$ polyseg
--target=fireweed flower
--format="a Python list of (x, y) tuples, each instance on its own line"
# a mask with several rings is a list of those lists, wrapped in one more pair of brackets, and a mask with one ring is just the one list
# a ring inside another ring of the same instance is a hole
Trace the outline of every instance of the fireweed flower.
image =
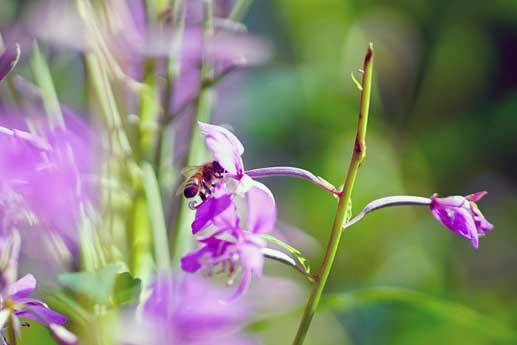
[(441, 198), (434, 194), (431, 198), (430, 209), (435, 218), (446, 227), (453, 232), (470, 240), (474, 248), (478, 248), (479, 244), (479, 237), (481, 237), (493, 229), (493, 225), (487, 221), (479, 209), (476, 203), (478, 201), (486, 195), (486, 192), (478, 192), (465, 196), (453, 196)]
[[(0, 236), (0, 314), (2, 314), (2, 322), (6, 322), (0, 325), (0, 332), (4, 332), (6, 327), (14, 327), (14, 333), (18, 335), (20, 326), (28, 326), (27, 322), (20, 322), (18, 318), (27, 318), (38, 322), (49, 328), (52, 335), (60, 345), (73, 345), (77, 344), (77, 337), (62, 326), (67, 321), (67, 317), (50, 309), (45, 303), (37, 299), (31, 297), (36, 287), (36, 280), (33, 275), (28, 274), (16, 281), (20, 249), (20, 237), (17, 231), (14, 231), (9, 234)], [(3, 345), (8, 344), (3, 336), (0, 341)], [(10, 318), (12, 321), (7, 323)]]
[(88, 176), (93, 173), (94, 165), (91, 131), (80, 119), (68, 113), (65, 117), (65, 128), (43, 128), (40, 135), (30, 134), (10, 112), (7, 120), (1, 123), (7, 127), (0, 127), (0, 189), (3, 193), (0, 197), (0, 204), (3, 208), (0, 212), (1, 223), (0, 233), (7, 233), (16, 227), (21, 228), (23, 236), (28, 230), (39, 229), (30, 233), (36, 236), (52, 233), (59, 236), (70, 249), (76, 246), (76, 234), (74, 230), (79, 222), (81, 204), (94, 200), (93, 186), (86, 181)]
[(198, 122), (199, 127), (208, 148), (211, 152), (214, 159), (225, 171), (224, 178), (216, 183), (212, 196), (197, 207), (195, 219), (192, 225), (192, 230), (194, 234), (207, 225), (219, 214), (223, 212), (233, 204), (233, 199), (237, 196), (242, 196), (252, 189), (259, 191), (251, 193), (252, 197), (261, 195), (263, 204), (265, 210), (270, 210), (275, 207), (275, 203), (273, 195), (269, 189), (264, 185), (254, 180), (245, 174), (243, 161), (241, 156), (244, 152), (244, 147), (237, 137), (227, 129), (222, 127), (201, 122)]
[(150, 286), (151, 293), (143, 306), (140, 321), (135, 327), (130, 326), (127, 335), (127, 344), (156, 345), (166, 344), (189, 345), (214, 344), (227, 345), (246, 345), (255, 343), (237, 332), (245, 323), (249, 313), (248, 306), (244, 301), (240, 300), (230, 304), (224, 301), (226, 295), (224, 290), (212, 284), (206, 279), (191, 275), (181, 278), (164, 275), (157, 278)]
[[(19, 327), (30, 326), (25, 322), (20, 322), (19, 318), (24, 318), (33, 320), (49, 328), (52, 334), (60, 344), (67, 344), (62, 337), (63, 332), (55, 333), (56, 329), (61, 330), (63, 324), (67, 322), (67, 317), (50, 309), (45, 303), (37, 299), (31, 297), (36, 287), (36, 279), (31, 274), (27, 274), (6, 288), (0, 298), (0, 313), (7, 313), (7, 317), (3, 320), (11, 319), (13, 321), (3, 325), (1, 328), (4, 333), (7, 327), (14, 327), (14, 333), (18, 335), (20, 331)], [(4, 344), (8, 344), (4, 336), (3, 337)]]
[(50, 309), (44, 302), (30, 297), (36, 288), (36, 279), (31, 274), (27, 274), (8, 287), (6, 292), (2, 298), (1, 309), (9, 309), (18, 317), (24, 317), (38, 322), (46, 326), (53, 324), (61, 325), (67, 322), (67, 317)]
[[(205, 228), (208, 224), (210, 235), (199, 240), (202, 245), (201, 248), (184, 256), (181, 260), (182, 269), (188, 272), (195, 272), (203, 268), (211, 274), (227, 272), (230, 276), (228, 282), (232, 283), (236, 274), (241, 273), (241, 281), (233, 297), (239, 297), (248, 287), (253, 276), (261, 276), (264, 260), (262, 249), (266, 247), (266, 241), (259, 235), (272, 232), (276, 221), (276, 207), (270, 191), (263, 185), (253, 181), (254, 185), (245, 193), (247, 217), (247, 221), (245, 226), (241, 224), (241, 220), (237, 213), (237, 209), (233, 203), (223, 211), (205, 222)], [(219, 199), (218, 203), (229, 198), (228, 193)], [(208, 219), (213, 214), (204, 214)], [(205, 203), (211, 203), (209, 198)]]

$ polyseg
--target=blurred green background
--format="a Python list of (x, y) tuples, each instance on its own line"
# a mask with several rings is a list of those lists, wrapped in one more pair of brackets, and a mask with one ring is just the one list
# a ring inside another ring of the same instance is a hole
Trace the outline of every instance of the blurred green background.
[[(517, 327), (517, 290), (516, 217), (517, 147), (514, 141), (517, 133), (517, 2), (508, 0), (361, 1), (357, 0), (255, 0), (245, 19), (249, 31), (273, 42), (274, 56), (271, 62), (245, 73), (236, 87), (219, 96), (214, 123), (230, 123), (246, 147), (245, 160), (247, 168), (276, 165), (289, 165), (305, 168), (337, 185), (342, 183), (352, 148), (359, 95), (351, 80), (351, 71), (357, 76), (368, 42), (373, 42), (376, 54), (375, 83), (367, 142), (368, 158), (360, 171), (353, 199), (354, 214), (374, 198), (398, 194), (429, 196), (434, 193), (442, 195), (466, 194), (487, 189), (490, 194), (479, 204), (485, 215), (495, 226), (495, 231), (481, 241), (480, 250), (473, 249), (468, 240), (457, 237), (440, 226), (425, 208), (391, 208), (369, 216), (345, 233), (326, 292), (340, 294), (376, 287), (394, 287), (412, 290), (424, 295), (394, 299), (377, 297), (377, 301), (317, 314), (306, 344), (320, 345), (333, 344), (373, 345), (378, 344), (514, 344), (504, 333)], [(275, 192), (282, 222), (312, 235), (319, 246), (303, 246), (313, 268), (318, 266), (331, 227), (336, 204), (333, 199), (312, 185), (292, 179), (271, 179), (265, 181)], [(61, 101), (80, 106), (84, 101), (81, 88), (74, 87), (77, 64), (73, 57), (53, 58), (52, 66)], [(294, 335), (300, 314), (294, 313), (264, 320), (251, 327), (268, 345), (288, 344)], [(28, 1), (2, 0), (0, 17), (4, 25), (21, 13)], [(308, 284), (287, 269), (271, 262), (265, 270), (272, 275), (288, 275), (306, 289)], [(454, 305), (460, 304), (477, 312), (472, 314)]]

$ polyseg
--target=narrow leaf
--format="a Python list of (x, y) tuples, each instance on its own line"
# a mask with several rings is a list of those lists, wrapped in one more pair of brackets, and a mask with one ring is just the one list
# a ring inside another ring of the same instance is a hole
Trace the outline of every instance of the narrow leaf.
[(157, 265), (159, 269), (166, 270), (170, 268), (170, 257), (167, 236), (167, 231), (158, 182), (154, 171), (152, 167), (149, 163), (144, 163), (143, 170), (144, 187), (152, 230), (154, 242), (154, 247)]

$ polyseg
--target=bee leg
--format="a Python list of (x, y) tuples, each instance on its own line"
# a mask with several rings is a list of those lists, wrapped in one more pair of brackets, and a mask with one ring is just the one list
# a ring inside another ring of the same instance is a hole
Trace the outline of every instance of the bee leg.
[(203, 184), (204, 192), (207, 197), (211, 195), (213, 191), (213, 189), (210, 184), (205, 181), (203, 181)]
[(199, 195), (202, 201), (204, 201), (208, 198), (207, 197), (204, 192), (199, 192)]

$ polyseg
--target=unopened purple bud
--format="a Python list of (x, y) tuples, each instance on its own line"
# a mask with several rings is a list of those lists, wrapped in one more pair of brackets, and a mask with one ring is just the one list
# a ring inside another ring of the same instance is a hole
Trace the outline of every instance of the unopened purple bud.
[(450, 230), (464, 237), (470, 239), (474, 248), (478, 248), (479, 244), (479, 237), (483, 236), (493, 229), (493, 225), (487, 221), (476, 204), (487, 192), (479, 192), (465, 196), (453, 196), (440, 198), (435, 195), (431, 196), (431, 202), (430, 207), (431, 211), (437, 220)]
[[(7, 48), (0, 52), (0, 81), (4, 79), (14, 68), (19, 60), (20, 54), (20, 47), (17, 43), (16, 46)], [(0, 45), (1, 43), (1, 36), (0, 38)], [(0, 48), (1, 51), (1, 45)]]

